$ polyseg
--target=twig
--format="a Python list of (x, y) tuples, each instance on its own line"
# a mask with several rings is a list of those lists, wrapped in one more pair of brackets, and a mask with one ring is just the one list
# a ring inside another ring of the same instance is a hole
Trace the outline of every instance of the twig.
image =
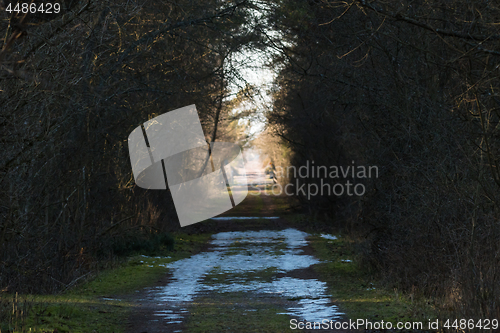
[(118, 225), (136, 216), (130, 216), (128, 217), (123, 219), (115, 223), (110, 226), (105, 230), (100, 233), (100, 237), (101, 236), (110, 231), (110, 230), (114, 228)]

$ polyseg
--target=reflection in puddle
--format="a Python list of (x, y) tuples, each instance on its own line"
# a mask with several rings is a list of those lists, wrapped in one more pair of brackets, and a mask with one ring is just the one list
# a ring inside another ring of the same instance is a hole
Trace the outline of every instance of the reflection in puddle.
[[(303, 254), (301, 247), (307, 245), (306, 238), (309, 234), (293, 229), (287, 229), (280, 231), (266, 231), (225, 232), (214, 235), (211, 243), (213, 247), (211, 252), (200, 253), (189, 258), (166, 264), (172, 273), (171, 282), (166, 286), (156, 289), (153, 296), (155, 301), (163, 303), (169, 310), (159, 311), (155, 314), (163, 317), (171, 323), (178, 323), (182, 321), (183, 313), (188, 312), (185, 308), (197, 295), (205, 295), (209, 293), (246, 292), (293, 299), (295, 304), (287, 309), (287, 314), (300, 318), (300, 320), (315, 321), (340, 319), (341, 314), (336, 306), (330, 303), (326, 283), (315, 279), (304, 279), (288, 277), (276, 278), (269, 277), (266, 282), (256, 278), (244, 278), (246, 273), (256, 277), (266, 269), (273, 269), (277, 273), (284, 273), (298, 269), (304, 269), (320, 262), (315, 257)], [(211, 278), (204, 281), (209, 273)]]

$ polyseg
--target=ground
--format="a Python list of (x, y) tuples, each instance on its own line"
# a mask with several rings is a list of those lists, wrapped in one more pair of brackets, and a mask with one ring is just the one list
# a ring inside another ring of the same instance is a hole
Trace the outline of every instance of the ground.
[[(312, 266), (320, 262), (314, 257), (312, 247), (305, 241), (307, 234), (292, 228), (286, 218), (287, 198), (258, 195), (254, 192), (239, 206), (222, 216), (256, 217), (252, 220), (234, 220), (210, 222), (214, 237), (223, 237), (225, 244), (211, 243), (199, 253), (172, 268), (173, 272), (161, 279), (153, 286), (134, 294), (129, 300), (135, 307), (130, 317), (127, 332), (258, 332), (291, 332), (291, 318), (303, 322), (324, 319), (339, 321), (347, 320), (336, 304), (331, 303), (325, 283), (321, 281)], [(263, 220), (258, 217), (280, 217), (272, 220)], [(321, 330), (325, 332), (342, 332), (337, 330)], [(295, 246), (287, 243), (299, 241)]]
[[(306, 215), (287, 209), (295, 204), (285, 197), (266, 196), (263, 191), (250, 193), (243, 203), (223, 216), (258, 217), (250, 219), (211, 220), (185, 227), (175, 233), (175, 250), (166, 249), (154, 253), (135, 254), (129, 257), (115, 257), (116, 263), (89, 276), (86, 280), (58, 295), (0, 295), (0, 314), (7, 314), (8, 319), (0, 322), (0, 332), (70, 332), (74, 333), (163, 332), (290, 332), (291, 321), (330, 319), (338, 323), (344, 320), (362, 318), (372, 321), (410, 322), (417, 321), (427, 323), (429, 319), (435, 319), (429, 300), (402, 294), (392, 287), (381, 284), (374, 272), (363, 268), (357, 240), (341, 234), (329, 223), (320, 222)], [(276, 219), (260, 219), (263, 217), (280, 217)]]

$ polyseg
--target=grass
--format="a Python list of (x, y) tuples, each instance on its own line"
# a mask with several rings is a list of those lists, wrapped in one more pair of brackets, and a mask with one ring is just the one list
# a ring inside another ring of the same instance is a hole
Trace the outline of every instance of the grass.
[[(243, 240), (236, 240), (228, 246), (229, 250), (224, 254), (228, 255), (241, 254), (245, 254), (252, 255), (252, 253), (247, 250), (248, 245), (253, 243)], [(268, 252), (269, 255), (283, 255), (287, 247), (287, 245), (284, 241), (284, 239), (274, 239), (274, 242), (262, 242), (259, 244), (263, 247), (271, 248), (273, 250)], [(268, 222), (266, 220), (262, 220), (264, 224)]]
[(316, 234), (309, 237), (309, 241), (314, 250), (316, 257), (324, 262), (315, 266), (315, 270), (319, 273), (321, 280), (327, 282), (333, 301), (339, 304), (342, 310), (346, 313), (347, 317), (353, 320), (360, 319), (367, 319), (371, 321), (400, 322), (407, 322), (420, 321), (427, 323), (429, 319), (435, 320), (435, 309), (428, 305), (426, 299), (415, 299), (410, 296), (404, 296), (395, 290), (391, 290), (381, 284), (372, 273), (360, 266), (357, 254), (354, 249), (355, 242), (341, 236), (336, 240), (327, 240)]
[(282, 313), (283, 309), (279, 304), (275, 304), (271, 298), (259, 297), (253, 297), (246, 293), (236, 292), (231, 293), (214, 294), (209, 297), (202, 297), (195, 299), (190, 308), (190, 315), (186, 325), (186, 331), (195, 333), (202, 332), (293, 332), (290, 328), (290, 319), (288, 315)]
[(256, 271), (250, 271), (243, 273), (221, 273), (216, 267), (213, 271), (206, 275), (204, 283), (207, 284), (229, 284), (236, 281), (239, 284), (251, 283), (256, 282), (267, 283), (272, 281), (277, 272), (276, 267), (271, 267), (262, 270)]
[(260, 192), (255, 190), (249, 190), (247, 196), (243, 201), (243, 202), (238, 205), (232, 209), (228, 213), (232, 216), (247, 216), (258, 215), (263, 211), (264, 205)]
[(175, 251), (160, 249), (156, 257), (140, 255), (135, 255), (122, 260), (116, 267), (104, 271), (78, 286), (60, 295), (20, 295), (0, 294), (0, 332), (54, 332), (95, 332), (103, 333), (110, 332), (122, 332), (127, 319), (134, 306), (121, 297), (153, 284), (167, 273), (166, 263), (189, 257), (200, 250), (210, 238), (211, 234), (204, 234), (190, 235), (179, 233), (175, 235)]
[(163, 265), (181, 259), (186, 258), (197, 252), (207, 243), (212, 234), (205, 234), (189, 235), (180, 233), (175, 235), (175, 251), (159, 253), (169, 256), (157, 256), (155, 257), (140, 255), (130, 257), (118, 267), (104, 272), (91, 281), (83, 285), (72, 290), (71, 293), (77, 295), (87, 295), (110, 296), (127, 294), (139, 289), (152, 285), (161, 277), (165, 275), (168, 271)]
[(56, 330), (59, 332), (118, 332), (122, 330), (122, 324), (127, 317), (131, 306), (129, 303), (115, 300), (104, 300), (93, 297), (81, 295), (32, 295), (14, 296), (11, 300), (7, 295), (2, 295), (1, 303), (5, 303), (9, 302), (13, 308), (11, 311), (12, 319), (0, 325), (1, 332), (52, 332)]
[(266, 194), (270, 196), (274, 206), (275, 211), (280, 212), (279, 216), (280, 215), (285, 215), (290, 214), (289, 212), (290, 206), (296, 203), (296, 199), (291, 197), (280, 195), (273, 195), (271, 190), (267, 190), (264, 195), (266, 195)]

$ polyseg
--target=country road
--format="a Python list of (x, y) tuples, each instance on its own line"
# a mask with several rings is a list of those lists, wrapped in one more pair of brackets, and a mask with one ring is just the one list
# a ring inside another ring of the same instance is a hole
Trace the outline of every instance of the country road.
[[(222, 319), (230, 314), (251, 317), (256, 315), (266, 317), (258, 312), (273, 311), (273, 315), (287, 315), (300, 321), (342, 320), (342, 315), (337, 306), (330, 302), (326, 284), (316, 278), (311, 266), (319, 262), (316, 258), (308, 253), (306, 233), (291, 228), (277, 231), (273, 230), (222, 232), (214, 235), (208, 250), (186, 259), (177, 261), (167, 265), (171, 272), (167, 285), (146, 289), (138, 301), (142, 309), (134, 315), (134, 322), (139, 322), (142, 327), (133, 327), (135, 332), (176, 332), (183, 332), (183, 322), (190, 316), (197, 316), (198, 307), (212, 307), (216, 310), (214, 314)], [(199, 317), (200, 325), (208, 318)], [(231, 331), (230, 322), (224, 331)], [(260, 325), (255, 322), (255, 330)], [(141, 315), (146, 320), (140, 321)], [(224, 322), (219, 323), (224, 328)]]
[[(188, 258), (165, 264), (170, 273), (158, 285), (142, 290), (133, 297), (136, 308), (131, 317), (128, 332), (146, 332), (150, 333), (169, 332), (292, 332), (299, 322), (319, 322), (325, 319), (332, 322), (345, 320), (345, 316), (336, 304), (332, 303), (325, 282), (319, 280), (312, 266), (321, 262), (313, 256), (307, 240), (307, 233), (288, 226), (287, 220), (280, 216), (283, 212), (278, 199), (263, 194), (257, 196), (252, 193), (241, 206), (214, 220), (221, 224), (222, 231), (214, 233), (205, 250)], [(254, 179), (262, 179), (263, 175), (253, 174)], [(324, 332), (341, 332), (337, 330), (323, 329)]]

